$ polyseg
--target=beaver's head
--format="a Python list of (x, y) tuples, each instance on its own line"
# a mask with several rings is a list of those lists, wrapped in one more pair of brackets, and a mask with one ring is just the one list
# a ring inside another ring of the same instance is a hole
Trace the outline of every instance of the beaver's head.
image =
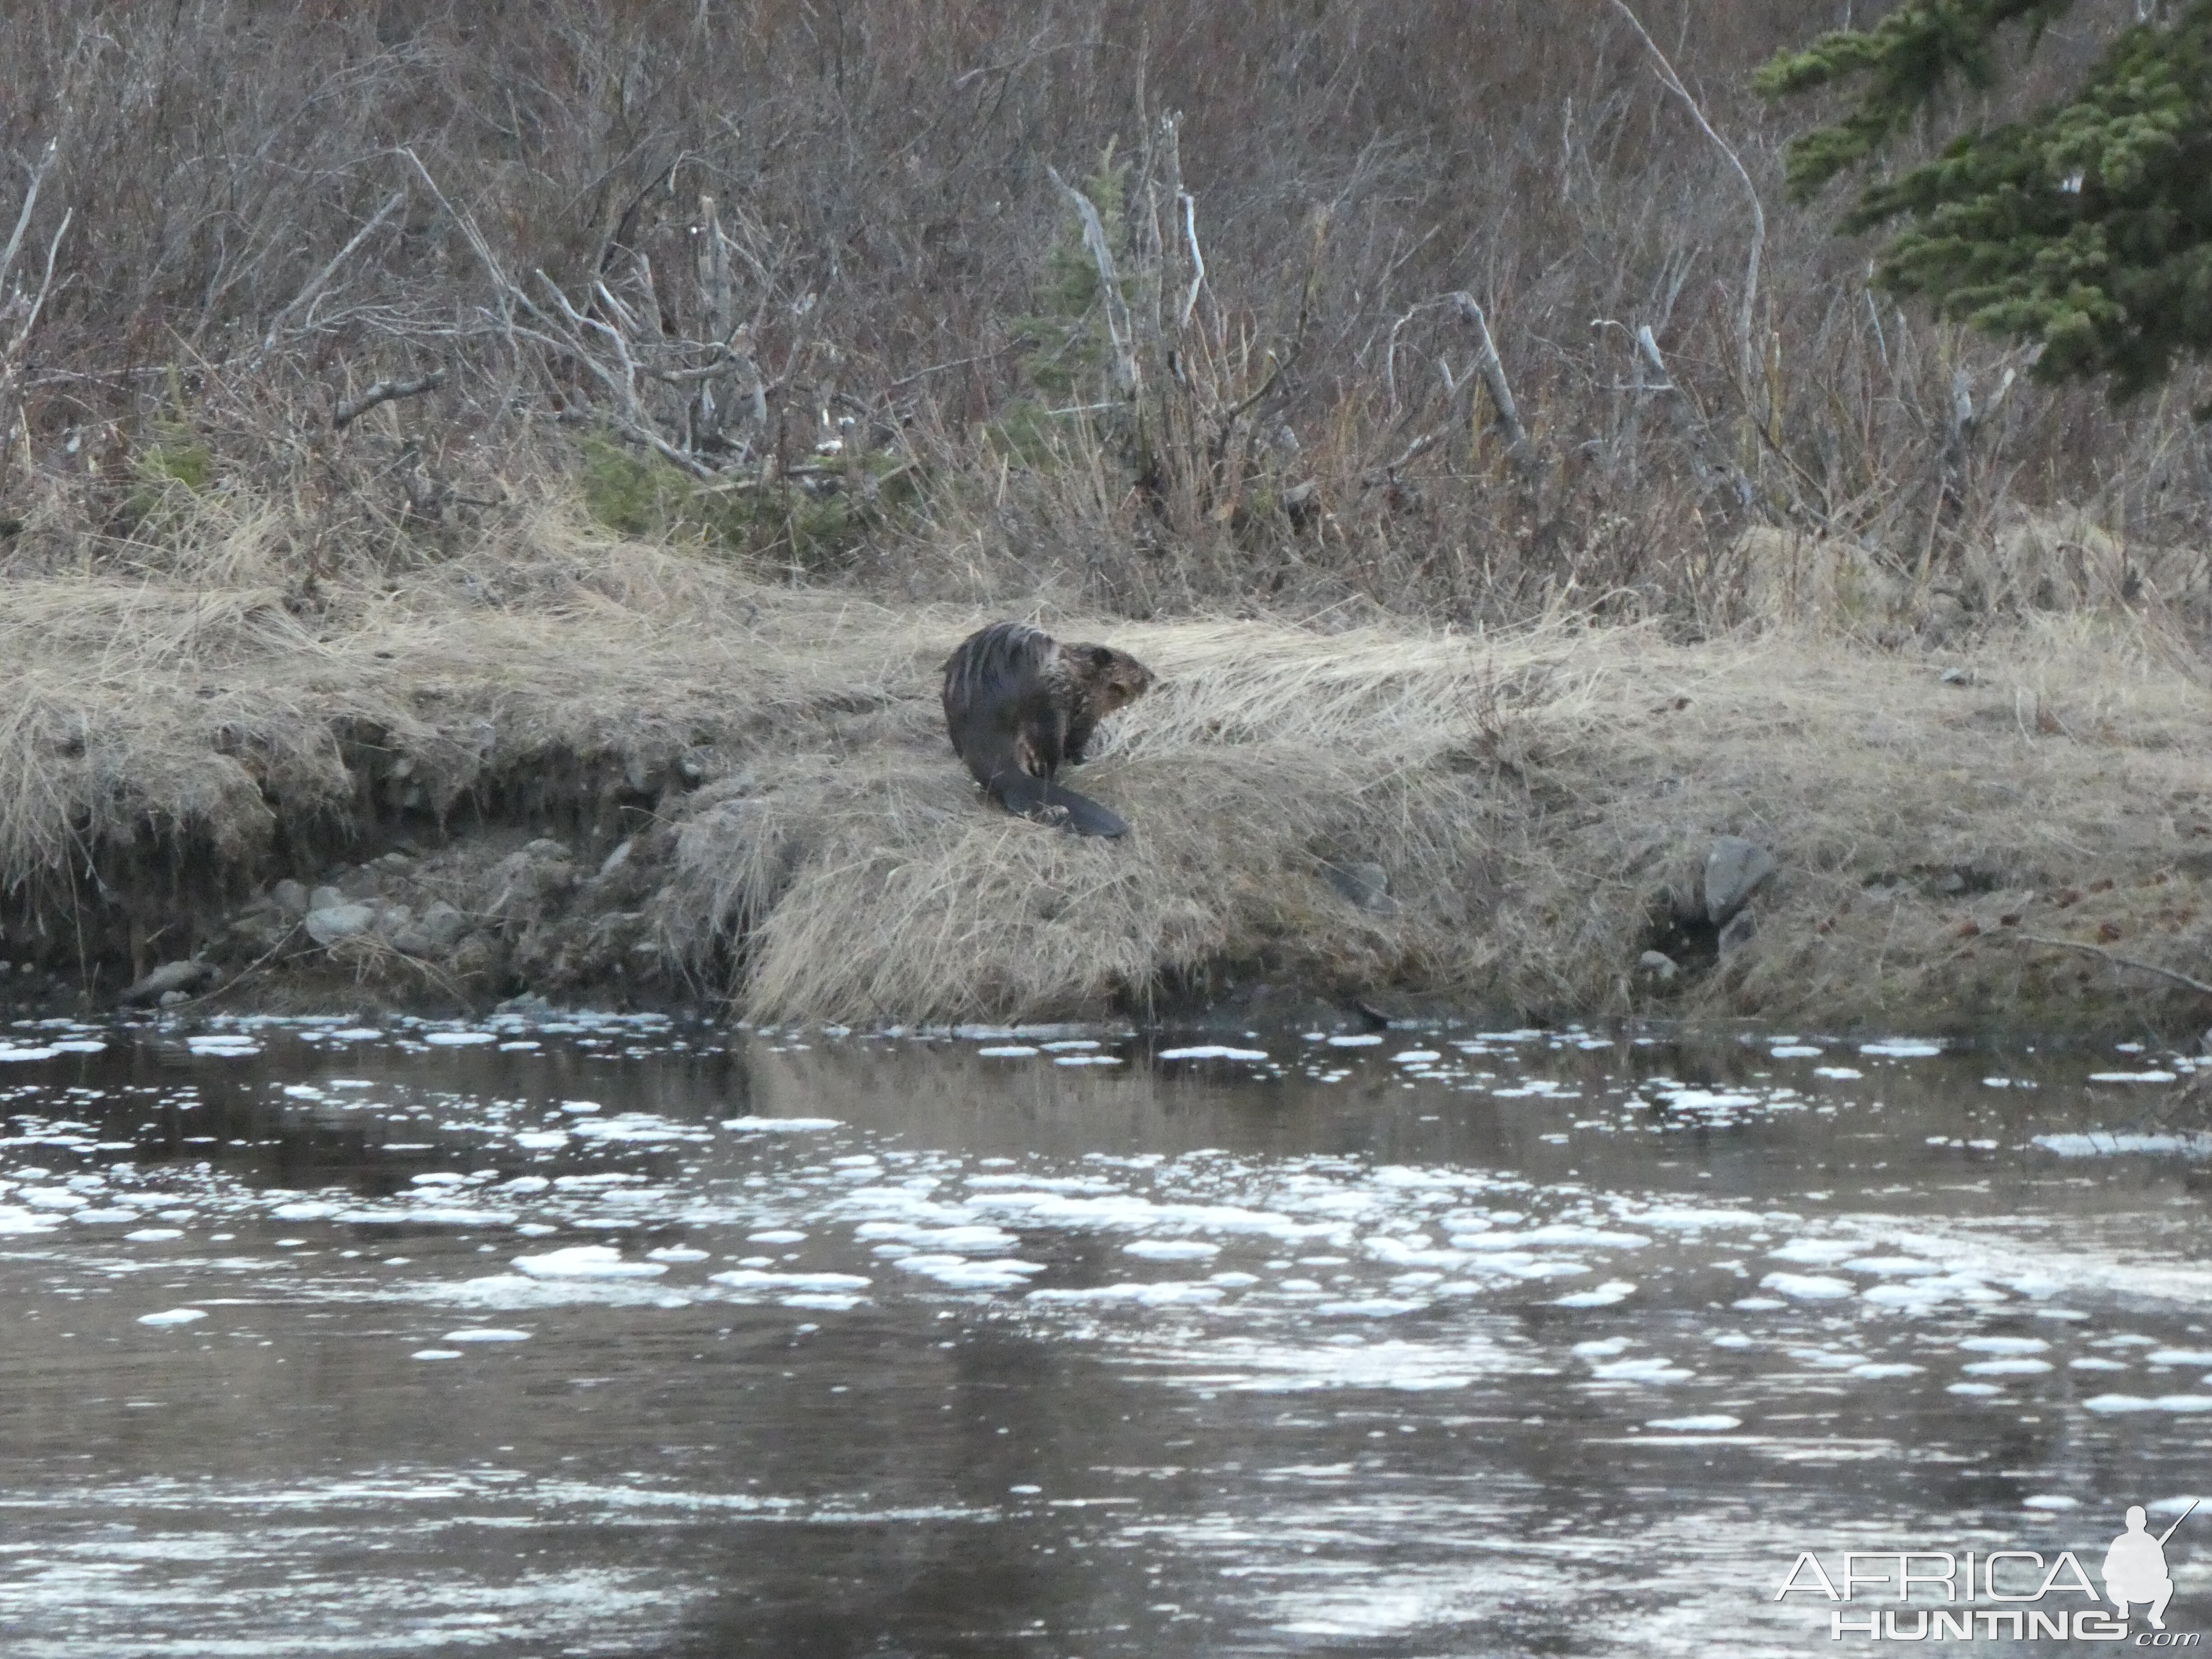
[(1114, 712), (1144, 695), (1155, 683), (1151, 671), (1129, 654), (1109, 647), (1094, 645), (1085, 647), (1084, 678), (1101, 714)]

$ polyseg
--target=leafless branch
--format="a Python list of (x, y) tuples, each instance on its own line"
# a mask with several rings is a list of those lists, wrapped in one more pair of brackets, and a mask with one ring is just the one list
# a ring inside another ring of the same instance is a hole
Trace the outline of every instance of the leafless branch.
[(1668, 58), (1626, 0), (1611, 0), (1611, 3), (1626, 19), (1654, 58), (1662, 84), (1680, 99), (1706, 137), (1722, 153), (1741, 183), (1751, 209), (1752, 236), (1737, 325), (1740, 376), (1747, 404), (1759, 376), (1753, 338), (1755, 306), (1766, 233), (1763, 206), (1752, 178), (1736, 150), (1715, 129)]
[(294, 315), (312, 306), (339, 269), (392, 214), (406, 204), (409, 193), (404, 189), (395, 191), (362, 228), (270, 321), (261, 346), (264, 352), (272, 350), (284, 326)]
[(2092, 944), (2026, 933), (2018, 933), (2008, 935), (2022, 941), (2076, 951), (2099, 957), (2117, 967), (2136, 970), (2160, 977), (2208, 996), (2212, 996), (2212, 985), (2180, 972), (2120, 955)]
[(402, 381), (380, 380), (356, 398), (338, 403), (331, 416), (332, 429), (342, 429), (360, 416), (386, 402), (422, 395), (441, 386), (447, 379), (447, 371), (442, 366), (417, 379)]

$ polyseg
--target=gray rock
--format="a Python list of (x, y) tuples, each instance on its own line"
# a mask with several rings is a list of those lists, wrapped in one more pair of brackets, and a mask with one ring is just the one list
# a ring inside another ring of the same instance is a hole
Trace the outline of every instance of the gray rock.
[(158, 1000), (158, 1006), (167, 1008), (181, 1006), (192, 1000), (189, 993), (177, 989), (173, 989), (162, 994)]
[(572, 857), (569, 850), (563, 843), (550, 838), (538, 838), (526, 844), (523, 851), (532, 858), (550, 860), (568, 860)]
[(1778, 866), (1773, 854), (1760, 845), (1735, 836), (1722, 836), (1714, 840), (1705, 862), (1704, 882), (1706, 917), (1715, 927), (1722, 927), (1735, 915), (1757, 890), (1775, 873)]
[(1395, 913), (1399, 906), (1389, 893), (1389, 877), (1382, 866), (1370, 862), (1330, 863), (1323, 866), (1323, 874), (1331, 885), (1346, 899), (1359, 908), (1381, 914)]
[(405, 875), (412, 872), (416, 866), (416, 860), (403, 853), (393, 851), (386, 854), (374, 861), (374, 867), (395, 875)]
[(427, 908), (416, 923), (417, 929), (431, 940), (435, 949), (442, 951), (453, 947), (471, 930), (471, 923), (465, 913), (448, 902), (438, 900)]
[(160, 964), (122, 992), (121, 1000), (129, 1006), (164, 1001), (170, 994), (180, 994), (184, 1000), (215, 977), (216, 970), (209, 963), (182, 959)]
[(309, 895), (306, 911), (310, 912), (343, 906), (350, 902), (346, 895), (337, 886), (323, 884), (313, 889)]
[(316, 942), (326, 946), (340, 939), (356, 937), (368, 933), (376, 925), (377, 913), (369, 904), (342, 902), (335, 904), (320, 906), (310, 911), (305, 920), (305, 929)]
[(421, 957), (440, 956), (450, 951), (471, 929), (469, 917), (452, 905), (441, 900), (429, 906), (420, 918), (388, 931), (393, 946), (406, 955)]
[(377, 911), (376, 931), (388, 938), (410, 927), (414, 920), (411, 907), (398, 903), (386, 903), (374, 907)]
[(280, 911), (289, 919), (296, 920), (304, 916), (311, 908), (309, 893), (304, 884), (295, 879), (286, 878), (276, 883), (270, 890), (270, 897)]
[(1717, 943), (1719, 955), (1724, 959), (1732, 955), (1756, 934), (1755, 915), (1747, 909), (1736, 914), (1720, 932)]
[(1642, 953), (1638, 961), (1638, 970), (1662, 984), (1671, 983), (1679, 973), (1678, 964), (1668, 956), (1656, 950), (1647, 950)]

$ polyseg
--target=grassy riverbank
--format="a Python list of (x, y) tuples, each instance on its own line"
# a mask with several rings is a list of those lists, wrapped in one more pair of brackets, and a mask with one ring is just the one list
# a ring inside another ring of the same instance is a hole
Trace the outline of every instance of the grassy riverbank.
[[(2124, 611), (2034, 618), (1937, 653), (1784, 629), (1673, 643), (1656, 629), (1546, 623), (1492, 634), (1243, 620), (1108, 623), (1045, 604), (1038, 618), (1066, 637), (1106, 637), (1154, 666), (1161, 689), (1117, 720), (1079, 783), (1136, 826), (1126, 843), (1088, 842), (986, 808), (945, 743), (933, 678), (949, 645), (1004, 607), (896, 605), (849, 592), (777, 586), (720, 557), (605, 538), (552, 507), (501, 541), (404, 575), (324, 583), (306, 608), (281, 541), (242, 521), (159, 574), (54, 571), (0, 584), (0, 849), (11, 981), (107, 999), (154, 963), (203, 956), (230, 1000), (488, 1000), (531, 989), (564, 998), (723, 1000), (762, 1019), (1000, 1019), (1174, 1008), (1446, 999), (1554, 1020), (1641, 1012), (1923, 1029), (1982, 1024), (2186, 1030), (2203, 1000), (2118, 958), (2204, 976), (2212, 860), (2211, 702), (2196, 653)], [(1704, 856), (1720, 833), (1770, 848), (1780, 869), (1751, 903), (1756, 932), (1722, 957), (1699, 908)], [(269, 894), (285, 878), (370, 905), (375, 925), (325, 943)], [(461, 915), (434, 949), (405, 932), (434, 903)], [(1638, 965), (1656, 946), (1679, 964), (1670, 981)], [(1345, 872), (1371, 864), (1388, 874), (1387, 897)]]

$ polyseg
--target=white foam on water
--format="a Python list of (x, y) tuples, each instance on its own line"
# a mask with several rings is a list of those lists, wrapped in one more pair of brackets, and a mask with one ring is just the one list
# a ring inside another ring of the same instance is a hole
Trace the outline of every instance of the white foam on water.
[(995, 1259), (976, 1261), (958, 1255), (927, 1253), (901, 1257), (893, 1264), (901, 1271), (925, 1277), (954, 1290), (994, 1291), (1022, 1288), (1030, 1276), (1044, 1271), (1043, 1264), (1006, 1259)]
[[(1854, 1287), (1846, 1281), (1824, 1275), (1806, 1275), (1777, 1272), (1768, 1273), (1759, 1282), (1761, 1288), (1778, 1291), (1792, 1299), (1808, 1301), (1829, 1300), (1847, 1297), (1854, 1294)], [(1735, 1305), (1743, 1308), (1746, 1302), (1739, 1301)]]
[(625, 1261), (617, 1249), (605, 1245), (571, 1246), (538, 1255), (522, 1255), (513, 1258), (513, 1265), (533, 1279), (637, 1279), (656, 1277), (669, 1271), (664, 1263)]
[(2048, 1351), (2051, 1344), (2044, 1339), (1996, 1335), (1984, 1335), (1961, 1340), (1957, 1345), (1961, 1350), (2005, 1355), (2021, 1355), (2039, 1354)]
[(1941, 1042), (1905, 1038), (1885, 1038), (1859, 1044), (1857, 1051), (1863, 1055), (1889, 1058), (1921, 1058), (1936, 1056), (1944, 1053), (1944, 1046)]
[(1613, 1306), (1627, 1299), (1638, 1289), (1634, 1281), (1613, 1280), (1604, 1283), (1592, 1290), (1572, 1293), (1555, 1298), (1553, 1305), (1571, 1308), (1595, 1308)]
[(208, 1316), (204, 1310), (192, 1308), (178, 1308), (139, 1316), (137, 1322), (154, 1328), (176, 1327), (197, 1322)]
[(1668, 1384), (1691, 1380), (1696, 1375), (1693, 1371), (1660, 1358), (1629, 1358), (1599, 1364), (1592, 1367), (1593, 1379), (1601, 1382), (1616, 1382), (1642, 1384)]
[(1222, 1300), (1226, 1291), (1212, 1284), (1179, 1281), (1121, 1282), (1085, 1289), (1066, 1288), (1037, 1289), (1028, 1291), (1026, 1300), (1030, 1304), (1125, 1304), (1147, 1307), (1212, 1304)]
[(869, 1277), (830, 1272), (786, 1272), (740, 1268), (709, 1275), (709, 1281), (742, 1291), (779, 1292), (846, 1292), (868, 1289), (873, 1282)]
[(721, 1120), (720, 1126), (723, 1129), (742, 1133), (823, 1133), (842, 1127), (841, 1120), (815, 1117), (766, 1118), (749, 1115)]
[(1218, 1255), (1221, 1247), (1216, 1243), (1190, 1239), (1139, 1239), (1122, 1246), (1124, 1253), (1150, 1260), (1163, 1261), (1201, 1260)]
[(1340, 1048), (1362, 1048), (1381, 1045), (1385, 1039), (1381, 1036), (1373, 1034), (1334, 1035), (1327, 1038), (1328, 1046)]
[(422, 1034), (422, 1041), (431, 1045), (447, 1047), (464, 1047), (491, 1043), (498, 1041), (498, 1033), (471, 1030), (427, 1030)]
[(2199, 1132), (2184, 1133), (2093, 1131), (2083, 1133), (2057, 1133), (2034, 1136), (2031, 1144), (2063, 1158), (2176, 1153), (2192, 1158), (2212, 1157), (2212, 1133)]
[(1833, 1266), (1859, 1254), (1861, 1248), (1857, 1242), (1799, 1237), (1766, 1253), (1770, 1258), (1801, 1265)]
[(1033, 1056), (1040, 1052), (1039, 1048), (1033, 1045), (1014, 1044), (1003, 1044), (980, 1048), (975, 1051), (980, 1057), (1012, 1058)]
[(501, 1343), (526, 1341), (531, 1340), (532, 1332), (505, 1328), (477, 1327), (462, 1328), (445, 1333), (441, 1340), (447, 1343)]
[(1218, 1044), (1202, 1044), (1160, 1050), (1154, 1058), (1163, 1060), (1223, 1060), (1243, 1061), (1265, 1061), (1271, 1057), (1267, 1050), (1238, 1048)]
[(1967, 1376), (2022, 1375), (2050, 1372), (2055, 1368), (2049, 1361), (2026, 1358), (2009, 1358), (1970, 1363), (1961, 1366), (1961, 1373)]
[(1723, 1433), (1741, 1427), (1741, 1419), (1727, 1414), (1710, 1413), (1647, 1420), (1645, 1427), (1668, 1431), (1690, 1433)]
[(2144, 1356), (2145, 1362), (2151, 1364), (2197, 1367), (2212, 1365), (2212, 1351), (2174, 1348), (2159, 1348)]
[(2131, 1072), (2114, 1071), (2090, 1073), (2087, 1080), (2095, 1083), (2138, 1083), (2163, 1084), (2178, 1080), (2178, 1073), (2160, 1068)]

